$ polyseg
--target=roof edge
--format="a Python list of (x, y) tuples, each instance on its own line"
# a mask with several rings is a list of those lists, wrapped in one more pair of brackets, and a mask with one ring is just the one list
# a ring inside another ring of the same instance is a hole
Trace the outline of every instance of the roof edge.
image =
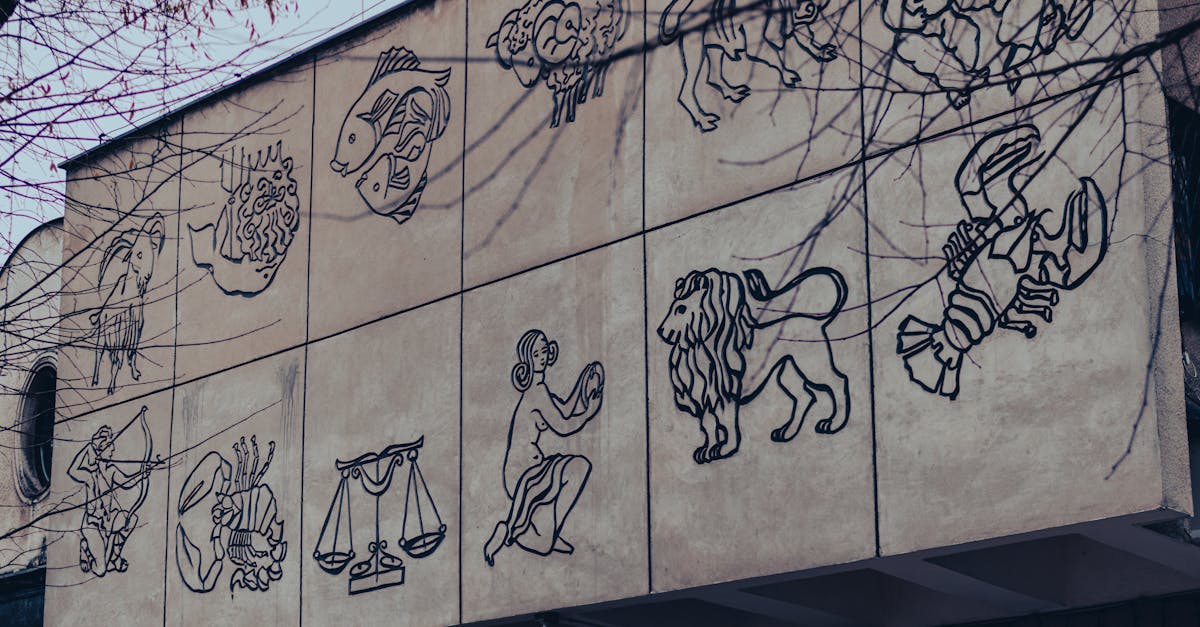
[(12, 260), (23, 247), (36, 235), (49, 228), (56, 226), (63, 229), (65, 225), (65, 217), (58, 217), (43, 222), (32, 229), (16, 243), (8, 256), (0, 266), (0, 275), (9, 270)]
[(289, 53), (273, 61), (267, 61), (262, 66), (235, 80), (194, 95), (177, 106), (136, 124), (112, 138), (102, 140), (98, 144), (60, 162), (58, 167), (68, 173), (85, 161), (155, 126), (172, 122), (174, 118), (212, 102), (239, 89), (246, 87), (277, 71), (299, 62), (309, 55), (318, 54), (324, 49), (332, 47), (354, 37), (361, 32), (373, 29), (404, 11), (432, 3), (437, 0), (401, 0), (399, 4), (360, 23), (347, 26), (298, 50)]

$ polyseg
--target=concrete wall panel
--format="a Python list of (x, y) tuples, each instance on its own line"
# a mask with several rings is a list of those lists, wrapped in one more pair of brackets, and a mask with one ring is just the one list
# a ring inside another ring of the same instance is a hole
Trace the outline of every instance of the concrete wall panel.
[(959, 14), (945, 8), (927, 19), (899, 15), (904, 3), (879, 0), (863, 0), (862, 67), (869, 153), (886, 152), (947, 131), (953, 131), (1048, 98), (1060, 96), (1101, 76), (1098, 51), (1124, 50), (1151, 37), (1153, 32), (1136, 27), (1136, 4), (1101, 0), (1071, 3), (1072, 14), (1056, 11), (1066, 4), (1033, 2), (1017, 3), (978, 3)]
[(83, 617), (98, 624), (159, 625), (163, 624), (164, 572), (168, 537), (165, 512), (169, 496), (168, 477), (172, 399), (170, 390), (132, 402), (124, 403), (58, 424), (51, 499), (63, 513), (54, 519), (47, 555), (45, 619), (50, 623), (81, 622)]
[[(648, 239), (648, 313), (651, 510), (654, 591), (660, 591), (866, 558), (874, 554), (872, 471), (872, 434), (863, 241), (861, 179), (853, 172), (811, 182), (791, 191), (775, 193), (654, 233)], [(744, 273), (759, 270), (769, 289), (782, 288), (770, 298), (752, 296), (753, 281)], [(838, 281), (845, 285), (841, 311), (828, 318), (838, 304)], [(827, 320), (784, 316), (798, 311)], [(700, 419), (681, 407), (702, 409)]]
[(798, 19), (786, 14), (787, 9), (767, 3), (750, 5), (735, 16), (716, 16), (701, 6), (665, 0), (649, 0), (647, 9), (648, 79), (646, 138), (647, 225), (655, 226), (821, 173), (850, 161), (861, 152), (858, 49), (859, 16), (857, 2), (811, 3), (813, 14)]
[[(467, 3), (426, 2), (401, 18), (317, 60), (313, 187), (314, 192), (312, 290), (321, 296), (312, 304), (311, 333), (317, 337), (452, 293), (459, 289), (462, 233), (462, 158), (466, 65), (463, 58)], [(369, 123), (358, 116), (380, 105), (379, 120)], [(380, 79), (370, 82), (376, 68), (382, 69)]]
[[(423, 307), (405, 314), (313, 345), (309, 353), (305, 461), (305, 504), (302, 605), (305, 624), (452, 624), (459, 619), (459, 420), (459, 300), (454, 299)], [(370, 559), (376, 528), (391, 558), (382, 557), (365, 567), (354, 566)], [(368, 460), (339, 472), (334, 463), (389, 451), (382, 461)], [(422, 441), (420, 449), (402, 450), (393, 446)], [(377, 488), (390, 476), (390, 488)], [(338, 556), (352, 549), (352, 559)], [(340, 563), (345, 571), (330, 574)], [(366, 491), (381, 492), (378, 500)], [(415, 452), (417, 465), (408, 457)]]
[(303, 411), (303, 351), (291, 351), (179, 387), (176, 392), (176, 413), (172, 435), (171, 494), (167, 512), (168, 544), (166, 567), (166, 625), (189, 625), (199, 621), (229, 624), (297, 624), (300, 612), (299, 597), (302, 560), (307, 557), (301, 541), (301, 475)]
[[(592, 0), (578, 3), (587, 33), (572, 41), (575, 47), (535, 52), (531, 24), (541, 28), (528, 11), (537, 11), (540, 3), (506, 0), (470, 3), (467, 58), (491, 60), (470, 65), (466, 94), (471, 112), (467, 124), (464, 272), (468, 287), (635, 233), (641, 224), (642, 112), (642, 60), (635, 52), (642, 44), (641, 0), (613, 2), (625, 12), (595, 14), (608, 3)], [(546, 62), (547, 78), (537, 75), (546, 57), (557, 62)], [(611, 64), (596, 62), (612, 55)], [(558, 19), (548, 14), (539, 19)], [(489, 47), (494, 34), (496, 45)]]
[[(951, 137), (883, 161), (868, 182), (870, 216), (879, 229), (871, 239), (871, 254), (893, 258), (889, 264), (873, 264), (872, 291), (881, 297), (875, 335), (876, 391), (879, 432), (880, 532), (885, 555), (1158, 508), (1164, 501), (1157, 438), (1145, 435), (1157, 425), (1156, 398), (1148, 381), (1153, 337), (1145, 303), (1160, 301), (1146, 283), (1145, 213), (1140, 189), (1122, 176), (1126, 157), (1121, 142), (1121, 98), (1137, 98), (1115, 84), (1097, 92), (1093, 109), (1051, 105), (981, 127), (978, 134)], [(1010, 245), (984, 250), (958, 280), (947, 274), (943, 246), (971, 210), (981, 217), (998, 216)], [(976, 343), (966, 342), (954, 395), (954, 367), (947, 367), (939, 389), (935, 372), (960, 353), (947, 345), (940, 359), (918, 347), (916, 330), (941, 326), (945, 319), (960, 320), (985, 301), (1009, 315), (982, 315)], [(1012, 161), (1012, 172), (980, 166), (1000, 154), (1019, 155), (1022, 146), (1036, 149)], [(978, 192), (981, 172), (989, 177), (987, 197), (1000, 210), (993, 212)], [(901, 328), (910, 328), (911, 353), (898, 354)], [(897, 176), (915, 162), (922, 164), (921, 176)], [(1074, 205), (1076, 220), (1059, 236), (1064, 217)], [(1004, 193), (1011, 172), (1019, 198)], [(1064, 253), (1069, 236), (1081, 247)], [(1052, 267), (1061, 264), (1072, 270), (1064, 277)], [(999, 326), (1005, 317), (1013, 321), (1012, 330)], [(1063, 142), (1075, 122), (1080, 126)]]
[(302, 343), (305, 337), (308, 262), (310, 166), (312, 119), (312, 67), (306, 66), (247, 88), (187, 115), (184, 124), (185, 165), (181, 195), (179, 319), (188, 321), (179, 328), (179, 379), (196, 377)]
[(68, 183), (67, 234), (63, 252), (72, 262), (63, 276), (63, 315), (60, 325), (67, 344), (60, 349), (58, 410), (67, 417), (170, 386), (174, 375), (177, 234), (179, 186), (175, 176), (180, 169), (177, 126), (142, 135), (123, 149), (73, 172)]
[[(647, 592), (646, 442), (640, 242), (630, 240), (466, 294), (463, 336), (463, 619), (467, 621), (639, 594)], [(530, 357), (530, 366), (519, 366), (521, 353)], [(522, 383), (530, 385), (524, 393), (515, 388)]]

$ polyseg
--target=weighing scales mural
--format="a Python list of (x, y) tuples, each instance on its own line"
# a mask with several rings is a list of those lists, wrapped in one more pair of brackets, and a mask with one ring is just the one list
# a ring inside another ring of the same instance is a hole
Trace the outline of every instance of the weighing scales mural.
[[(322, 525), (313, 557), (325, 573), (338, 576), (348, 569), (348, 593), (354, 595), (405, 584), (406, 570), (404, 559), (395, 552), (400, 551), (414, 560), (425, 558), (437, 551), (446, 537), (447, 530), (418, 462), (419, 453), (425, 442), (423, 437), (411, 442), (391, 445), (378, 452), (370, 452), (348, 461), (337, 460), (334, 465), (341, 478)], [(380, 501), (398, 499), (405, 503), (401, 520), (380, 519)], [(361, 513), (355, 524), (351, 497), (357, 493), (369, 504), (369, 516), (364, 522)], [(395, 479), (396, 471), (406, 466), (407, 470), (403, 486)], [(356, 539), (360, 550), (365, 545), (365, 553), (356, 552)], [(397, 538), (394, 548), (390, 550), (392, 538)]]

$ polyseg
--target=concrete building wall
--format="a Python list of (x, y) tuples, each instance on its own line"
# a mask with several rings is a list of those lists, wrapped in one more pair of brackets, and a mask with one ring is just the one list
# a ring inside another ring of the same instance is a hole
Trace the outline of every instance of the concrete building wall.
[[(54, 624), (106, 618), (135, 623), (458, 623), (870, 559), (1101, 519), (1190, 512), (1169, 249), (1161, 94), (1150, 71), (1139, 64), (1072, 65), (1072, 61), (1129, 49), (1156, 33), (1155, 13), (1101, 0), (1086, 0), (1025, 65), (998, 66), (960, 92), (949, 72), (932, 81), (920, 51), (952, 54), (936, 37), (905, 35), (883, 4), (781, 2), (797, 13), (750, 11), (710, 23), (665, 1), (418, 2), (70, 164), (66, 318), (79, 339), (62, 350), (65, 450), (55, 455), (56, 498), (75, 503), (49, 553), (47, 619)], [(994, 12), (980, 39), (998, 57), (1017, 52), (1011, 14)], [(731, 55), (710, 54), (713, 83), (701, 76), (700, 56), (719, 42)]]
[(53, 537), (36, 523), (39, 517), (54, 509), (53, 501), (31, 489), (37, 486), (21, 475), (29, 475), (33, 465), (27, 445), (41, 442), (31, 431), (26, 406), (33, 402), (29, 396), (33, 375), (37, 369), (56, 366), (58, 362), (54, 329), (59, 310), (61, 283), (54, 271), (62, 261), (62, 220), (54, 220), (37, 228), (16, 246), (0, 272), (0, 297), (5, 301), (3, 345), (7, 363), (0, 373), (0, 411), (4, 417), (4, 427), (0, 433), (0, 500), (5, 505), (0, 510), (0, 525), (9, 533), (0, 543), (0, 575), (6, 575), (44, 566), (48, 541)]

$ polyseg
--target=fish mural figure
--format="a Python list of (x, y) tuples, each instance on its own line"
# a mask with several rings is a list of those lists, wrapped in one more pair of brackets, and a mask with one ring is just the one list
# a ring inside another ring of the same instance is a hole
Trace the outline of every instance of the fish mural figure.
[(358, 173), (355, 188), (364, 204), (374, 213), (391, 218), (401, 225), (413, 216), (428, 182), (428, 168), (433, 143), (442, 136), (449, 122), (451, 107), (447, 87), (452, 70), (425, 70), (412, 50), (393, 47), (382, 53), (362, 93), (344, 116), (330, 168), (343, 177)]
[(193, 261), (196, 266), (209, 272), (220, 289), (226, 294), (250, 297), (260, 293), (269, 287), (283, 262), (300, 226), (300, 211), (297, 182), (293, 175), (294, 159), (283, 156), (282, 142), (278, 141), (267, 148), (253, 152), (231, 148), (229, 158), (221, 158), (222, 188), (230, 194), (215, 224), (207, 224), (197, 228), (189, 225)]

